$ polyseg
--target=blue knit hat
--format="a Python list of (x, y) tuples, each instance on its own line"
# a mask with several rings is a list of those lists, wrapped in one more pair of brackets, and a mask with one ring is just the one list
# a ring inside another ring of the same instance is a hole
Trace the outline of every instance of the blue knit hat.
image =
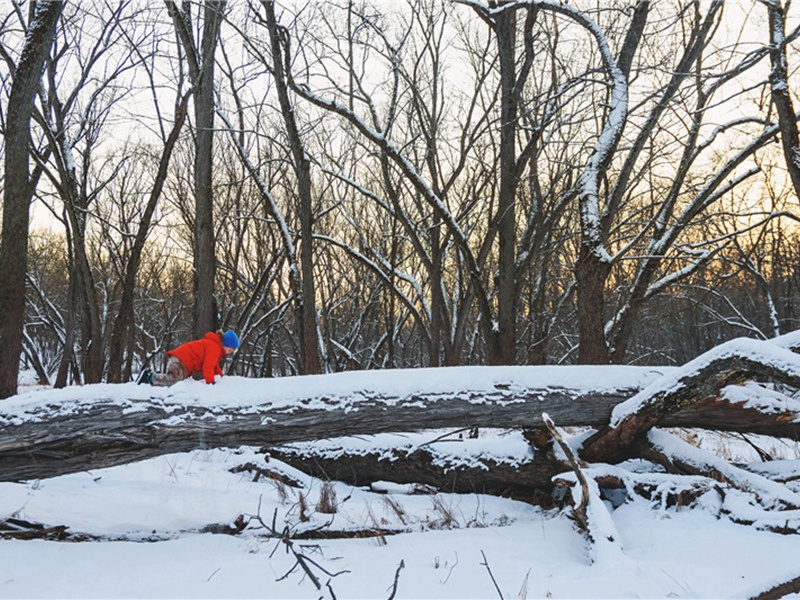
[(226, 331), (222, 337), (222, 345), (236, 350), (239, 346), (239, 340), (235, 332), (231, 331)]

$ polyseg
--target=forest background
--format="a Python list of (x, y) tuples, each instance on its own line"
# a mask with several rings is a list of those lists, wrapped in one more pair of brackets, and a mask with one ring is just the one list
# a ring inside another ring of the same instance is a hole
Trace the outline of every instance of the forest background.
[(483, 364), (681, 364), (727, 339), (742, 335), (766, 339), (797, 328), (800, 263), (797, 226), (800, 160), (795, 107), (799, 10), (779, 2), (606, 1), (480, 3), (469, 0), (294, 2), (54, 2), (13, 2), (0, 6), (0, 116), (4, 203), (0, 264), (0, 398), (16, 393), (20, 360), (55, 388), (77, 383), (128, 381), (142, 366), (161, 367), (165, 351), (213, 328), (235, 329), (243, 342), (226, 371), (252, 377), (388, 368)]

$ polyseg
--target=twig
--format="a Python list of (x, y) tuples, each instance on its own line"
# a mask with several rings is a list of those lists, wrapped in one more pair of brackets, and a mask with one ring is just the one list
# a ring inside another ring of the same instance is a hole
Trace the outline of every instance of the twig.
[(482, 549), (481, 552), (484, 562), (480, 564), (486, 567), (492, 581), (499, 596), (500, 600), (504, 600), (504, 598), (497, 582), (494, 576), (488, 563), (488, 559), (486, 558), (485, 554)]
[[(271, 536), (280, 539), (278, 543), (270, 556), (272, 556), (280, 545), (283, 544), (287, 552), (291, 552), (295, 558), (295, 563), (278, 581), (284, 580), (299, 567), (303, 570), (315, 586), (317, 590), (322, 590), (323, 587), (320, 579), (313, 573), (312, 566), (332, 578), (351, 571), (343, 570), (336, 573), (331, 573), (316, 562), (297, 550), (290, 536), (291, 531), (288, 525), (280, 532), (276, 528), (277, 509), (274, 511), (271, 525), (267, 524), (261, 516), (261, 498), (259, 498), (258, 512), (256, 518), (264, 528), (268, 531)], [(335, 600), (335, 595), (330, 584), (330, 578), (326, 584), (326, 586)]]
[(392, 588), (391, 593), (388, 600), (393, 600), (397, 591), (398, 584), (400, 571), (405, 567), (404, 560), (401, 560), (396, 571)]
[(350, 570), (343, 570), (333, 573), (327, 570), (314, 560), (298, 553), (292, 549), (296, 556), (301, 556), (305, 562), (310, 564), (316, 567), (321, 571), (327, 575), (331, 577), (335, 577), (342, 574), (350, 573)]
[(754, 449), (758, 455), (762, 462), (769, 462), (774, 460), (774, 457), (768, 452), (757, 445), (744, 433), (739, 433), (739, 437), (746, 443)]
[(337, 600), (337, 598), (333, 589), (331, 585), (331, 580), (329, 579), (326, 584), (326, 586), (331, 596), (332, 600)]
[(578, 523), (581, 528), (590, 538), (587, 508), (590, 494), (588, 484), (577, 458), (570, 447), (566, 443), (550, 417), (546, 413), (542, 413), (542, 418), (549, 431), (558, 444), (566, 456), (572, 468), (575, 473), (582, 490), (582, 497), (581, 501), (574, 509), (575, 516)]
[[(447, 432), (431, 440), (424, 442), (416, 447), (417, 450), (424, 447), (435, 443), (441, 441), (450, 436), (470, 430), (474, 428), (470, 426)], [(462, 440), (446, 440), (449, 441), (464, 441)]]
[(455, 552), (455, 562), (451, 567), (446, 578), (442, 581), (441, 582), (442, 585), (446, 584), (453, 572), (459, 561), (457, 552)]

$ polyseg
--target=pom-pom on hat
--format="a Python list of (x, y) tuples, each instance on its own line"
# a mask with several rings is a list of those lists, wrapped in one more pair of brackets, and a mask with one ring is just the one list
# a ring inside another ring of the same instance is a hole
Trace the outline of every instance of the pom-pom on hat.
[(238, 337), (234, 331), (228, 331), (223, 334), (222, 339), (222, 345), (236, 350), (239, 346), (239, 341)]

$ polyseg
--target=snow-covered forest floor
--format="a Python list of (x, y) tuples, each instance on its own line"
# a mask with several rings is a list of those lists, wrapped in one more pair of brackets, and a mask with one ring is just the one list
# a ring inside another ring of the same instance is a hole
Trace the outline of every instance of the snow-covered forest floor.
[[(784, 535), (734, 523), (720, 512), (719, 502), (702, 497), (690, 507), (671, 507), (636, 496), (610, 511), (622, 553), (589, 553), (587, 542), (564, 511), (546, 510), (517, 501), (478, 494), (410, 494), (413, 486), (385, 484), (368, 489), (312, 478), (272, 458), (269, 465), (303, 487), (294, 487), (236, 467), (266, 463), (255, 447), (195, 451), (163, 456), (128, 465), (18, 483), (0, 483), (0, 520), (12, 518), (49, 526), (66, 525), (71, 533), (92, 536), (86, 542), (0, 540), (0, 597), (161, 597), (212, 597), (313, 598), (325, 594), (343, 598), (401, 598), (676, 597), (750, 597), (799, 574), (800, 535)], [(442, 435), (443, 431), (358, 437), (317, 443), (317, 448), (367, 450), (426, 444), (441, 456), (466, 461), (488, 456), (513, 462), (531, 450), (518, 432), (482, 430), (478, 439)], [(681, 436), (736, 463), (759, 462), (757, 451), (739, 437), (684, 431)], [(772, 469), (796, 470), (800, 447), (796, 442), (758, 438), (756, 443), (779, 459), (770, 463)], [(294, 535), (293, 549), (310, 560), (306, 565), (324, 588), (318, 592), (311, 577), (296, 564), (296, 557), (269, 531), (273, 527), (281, 533), (287, 526)], [(371, 530), (373, 537), (330, 539), (329, 535)], [(217, 532), (226, 526), (235, 529), (238, 523), (249, 523), (237, 536)], [(800, 493), (800, 483), (786, 484)], [(36, 394), (45, 402), (50, 392)]]

